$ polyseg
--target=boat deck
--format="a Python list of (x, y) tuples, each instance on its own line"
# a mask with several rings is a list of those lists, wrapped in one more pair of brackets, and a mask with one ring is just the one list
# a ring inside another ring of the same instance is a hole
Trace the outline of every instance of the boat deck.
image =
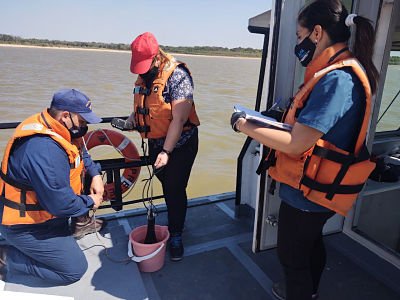
[[(72, 298), (77, 300), (100, 299), (203, 299), (275, 299), (270, 290), (272, 283), (281, 279), (283, 275), (275, 249), (256, 254), (251, 251), (253, 225), (253, 217), (234, 218), (234, 193), (220, 195), (190, 200), (185, 229), (183, 235), (185, 247), (185, 258), (179, 262), (171, 262), (167, 255), (164, 267), (156, 273), (140, 273), (135, 262), (127, 263), (114, 263), (106, 257), (104, 248), (100, 246), (92, 246), (101, 244), (95, 234), (89, 235), (78, 241), (88, 259), (89, 269), (80, 281), (68, 286), (54, 287), (36, 278), (19, 275), (9, 276), (3, 286), (5, 292), (0, 292), (0, 299), (41, 299), (67, 299)], [(400, 299), (400, 271), (342, 233), (324, 236), (328, 254), (327, 266), (322, 278), (320, 288), (320, 299), (328, 300), (341, 299), (383, 300)], [(109, 222), (107, 227), (101, 234), (100, 238), (109, 249), (109, 255), (115, 259), (123, 259), (127, 257), (128, 234), (133, 228), (145, 224), (146, 217), (143, 210), (134, 210), (107, 215)], [(162, 225), (167, 223), (165, 206), (161, 206), (156, 223)]]

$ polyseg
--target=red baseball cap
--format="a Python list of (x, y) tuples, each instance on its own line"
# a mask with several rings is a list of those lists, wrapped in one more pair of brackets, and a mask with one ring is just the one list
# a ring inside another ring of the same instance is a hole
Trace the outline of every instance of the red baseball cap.
[(153, 34), (149, 32), (145, 32), (137, 37), (131, 44), (131, 51), (132, 53), (130, 71), (133, 73), (138, 74), (142, 74), (146, 73), (149, 69), (151, 65), (153, 58), (157, 55), (159, 48), (158, 42), (157, 41)]

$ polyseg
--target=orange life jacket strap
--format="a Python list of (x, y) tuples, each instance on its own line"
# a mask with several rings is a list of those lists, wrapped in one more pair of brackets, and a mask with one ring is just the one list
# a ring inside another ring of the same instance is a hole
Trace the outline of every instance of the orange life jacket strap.
[(351, 164), (354, 160), (355, 158), (353, 153), (349, 153), (348, 155), (337, 152), (333, 150), (321, 147), (317, 145), (316, 144), (313, 151), (313, 155), (320, 156), (318, 157), (329, 159), (327, 160), (333, 161), (337, 163), (344, 164)]
[(274, 149), (270, 148), (268, 148), (268, 150), (263, 156), (256, 171), (256, 174), (260, 175), (265, 172), (270, 168), (268, 167), (274, 166), (276, 162), (275, 152), (277, 152)]
[(25, 217), (26, 211), (42, 211), (44, 210), (40, 204), (39, 203), (35, 204), (26, 204), (26, 190), (21, 190), (20, 195), (20, 203), (15, 202), (5, 198), (5, 186), (3, 186), (3, 190), (1, 195), (0, 196), (0, 206), (6, 206), (13, 209), (21, 211), (20, 212), (20, 217)]
[(3, 181), (12, 186), (21, 190), (29, 191), (33, 191), (33, 187), (32, 186), (20, 183), (13, 179), (9, 176), (3, 173), (1, 169), (0, 171), (0, 176)]
[(145, 115), (149, 115), (149, 108), (144, 107), (140, 107), (138, 106), (135, 113)]
[[(341, 185), (341, 183), (351, 165), (365, 160), (369, 160), (369, 154), (365, 144), (364, 145), (358, 157), (354, 157), (354, 153), (344, 154), (325, 148), (316, 145), (313, 151), (313, 155), (341, 164), (341, 167), (333, 182), (329, 184), (323, 184), (315, 181), (304, 174), (299, 184), (304, 185), (314, 190), (321, 192), (326, 192), (326, 199), (332, 200), (335, 194), (355, 194), (360, 192), (365, 184), (353, 185)], [(308, 169), (307, 168), (307, 164), (310, 158), (310, 156), (305, 164), (304, 170)]]
[(143, 95), (148, 96), (151, 94), (152, 90), (153, 89), (149, 88), (151, 89), (139, 86), (136, 86), (133, 91), (133, 94), (139, 94)]
[[(358, 194), (362, 189), (364, 185), (365, 184), (353, 185), (341, 185), (339, 184), (335, 189), (334, 193), (330, 192), (331, 189), (332, 191), (332, 185), (334, 184), (325, 184), (319, 183), (315, 181), (307, 176), (304, 176), (302, 180), (302, 184), (310, 188), (310, 189), (318, 191), (323, 193), (328, 191), (326, 198), (329, 200), (332, 200), (334, 195), (337, 194)], [(327, 197), (331, 195), (332, 194), (329, 193), (333, 193), (331, 197)]]
[(151, 131), (150, 128), (150, 126), (137, 126), (136, 128), (139, 133), (145, 132), (146, 134)]
[(183, 127), (190, 127), (193, 128), (198, 126), (190, 122), (189, 117), (188, 120), (184, 123)]
[(370, 159), (370, 155), (365, 143), (364, 143), (362, 147), (358, 156), (357, 157), (352, 153), (348, 154), (348, 155), (337, 152), (333, 150), (321, 147), (317, 145), (314, 147), (313, 154), (323, 158), (342, 164), (344, 164), (350, 161), (351, 161), (351, 165), (352, 164), (364, 161)]
[[(136, 128), (139, 133), (141, 133), (145, 132), (147, 137), (147, 133), (151, 131), (150, 128), (150, 126), (146, 125), (146, 122), (145, 115), (149, 115), (149, 108), (143, 107), (138, 106), (135, 113), (137, 117), (137, 123), (137, 127)], [(140, 123), (138, 122), (139, 120), (139, 115), (143, 115), (144, 126), (139, 125)], [(139, 88), (143, 89), (143, 88), (138, 86), (134, 89)], [(151, 93), (151, 90), (150, 91)]]

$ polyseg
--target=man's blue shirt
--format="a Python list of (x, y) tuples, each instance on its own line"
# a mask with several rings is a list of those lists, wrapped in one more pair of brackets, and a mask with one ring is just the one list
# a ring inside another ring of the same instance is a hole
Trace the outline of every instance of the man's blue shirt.
[[(70, 185), (70, 168), (68, 156), (64, 149), (55, 141), (51, 137), (35, 135), (22, 142), (17, 145), (9, 157), (8, 170), (8, 175), (18, 182), (32, 186), (37, 196), (38, 201), (42, 207), (53, 215), (59, 218), (66, 218), (84, 215), (93, 207), (94, 203), (90, 196), (82, 195), (76, 195)], [(85, 167), (86, 173), (92, 177), (101, 173), (100, 165), (93, 162), (88, 153), (84, 150), (83, 157), (83, 162)]]
[[(322, 140), (323, 139), (346, 151), (353, 151), (360, 127), (362, 118), (364, 114), (365, 102), (365, 92), (361, 82), (350, 67), (346, 67), (332, 71), (323, 76), (315, 86), (310, 95), (305, 106), (300, 113), (297, 122), (308, 126), (323, 132)], [(280, 198), (287, 203), (296, 208), (303, 210), (315, 212), (323, 212), (330, 210), (313, 202), (304, 197), (302, 191), (285, 184), (280, 184)]]

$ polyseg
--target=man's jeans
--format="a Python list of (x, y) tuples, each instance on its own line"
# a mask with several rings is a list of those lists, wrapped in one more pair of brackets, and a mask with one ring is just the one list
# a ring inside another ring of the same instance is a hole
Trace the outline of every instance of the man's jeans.
[(12, 226), (0, 225), (0, 233), (10, 246), (7, 253), (7, 261), (8, 277), (15, 272), (29, 274), (44, 279), (45, 281), (60, 285), (66, 285), (78, 281), (86, 271), (88, 266), (85, 256), (72, 236), (68, 226), (67, 218), (61, 219), (53, 219), (41, 224), (27, 225), (14, 225)]

